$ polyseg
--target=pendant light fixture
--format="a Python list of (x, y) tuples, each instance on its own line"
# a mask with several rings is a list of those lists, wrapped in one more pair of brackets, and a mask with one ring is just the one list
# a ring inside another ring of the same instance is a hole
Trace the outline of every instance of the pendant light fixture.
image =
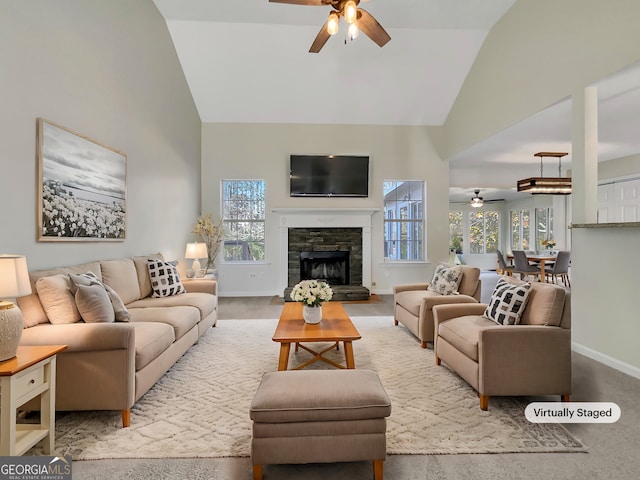
[[(561, 158), (569, 154), (566, 152), (540, 152), (533, 155), (540, 158), (540, 177), (533, 177), (517, 181), (517, 191), (534, 194), (566, 195), (571, 194), (572, 188), (571, 177), (562, 177)], [(558, 177), (545, 177), (543, 173), (543, 157), (553, 157), (558, 158), (558, 166), (559, 172)]]

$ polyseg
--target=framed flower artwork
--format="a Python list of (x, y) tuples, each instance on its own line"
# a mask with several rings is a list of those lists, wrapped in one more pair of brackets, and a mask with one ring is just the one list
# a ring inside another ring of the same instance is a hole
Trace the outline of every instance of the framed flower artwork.
[(40, 117), (37, 121), (38, 196), (37, 203), (37, 228), (39, 241), (124, 241), (126, 234), (126, 170), (127, 156), (123, 153)]

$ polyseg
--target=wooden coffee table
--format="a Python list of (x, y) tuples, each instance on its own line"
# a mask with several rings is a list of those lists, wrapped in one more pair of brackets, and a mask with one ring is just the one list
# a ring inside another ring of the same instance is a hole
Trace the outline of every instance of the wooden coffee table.
[[(325, 302), (322, 306), (323, 314), (321, 322), (317, 324), (305, 324), (302, 313), (302, 302), (286, 302), (284, 306), (272, 341), (281, 343), (278, 366), (278, 370), (287, 370), (291, 344), (295, 343), (297, 349), (299, 347), (312, 354), (313, 358), (299, 365), (294, 369), (301, 369), (315, 362), (320, 360), (339, 368), (345, 368), (344, 366), (322, 355), (343, 342), (346, 362), (346, 368), (355, 369), (355, 363), (352, 342), (362, 337), (339, 302)], [(301, 344), (311, 342), (332, 342), (331, 346), (319, 352), (315, 351)]]

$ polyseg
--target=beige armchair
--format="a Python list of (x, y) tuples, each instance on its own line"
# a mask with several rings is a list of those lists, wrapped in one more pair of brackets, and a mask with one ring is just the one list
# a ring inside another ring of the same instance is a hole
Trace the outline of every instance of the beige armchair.
[(437, 365), (444, 363), (472, 386), (479, 394), (481, 410), (487, 410), (490, 396), (561, 395), (562, 401), (569, 401), (571, 390), (571, 341), (570, 296), (563, 287), (547, 283), (533, 282), (527, 303), (522, 313), (519, 325), (501, 325), (483, 316), (487, 304), (444, 305), (433, 307), (436, 335), (434, 347)]
[(432, 310), (435, 305), (458, 303), (479, 303), (481, 289), (480, 272), (478, 268), (462, 265), (462, 277), (458, 289), (459, 295), (444, 295), (427, 290), (428, 283), (401, 285), (394, 287), (394, 325), (401, 323), (413, 333), (420, 340), (422, 348), (427, 348), (427, 342), (434, 342), (434, 323)]

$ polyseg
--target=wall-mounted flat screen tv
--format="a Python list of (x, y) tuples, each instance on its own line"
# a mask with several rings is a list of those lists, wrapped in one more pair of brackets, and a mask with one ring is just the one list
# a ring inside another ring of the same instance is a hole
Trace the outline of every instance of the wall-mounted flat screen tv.
[(369, 156), (344, 155), (290, 155), (290, 196), (294, 197), (303, 196), (328, 197), (368, 197), (369, 171)]

